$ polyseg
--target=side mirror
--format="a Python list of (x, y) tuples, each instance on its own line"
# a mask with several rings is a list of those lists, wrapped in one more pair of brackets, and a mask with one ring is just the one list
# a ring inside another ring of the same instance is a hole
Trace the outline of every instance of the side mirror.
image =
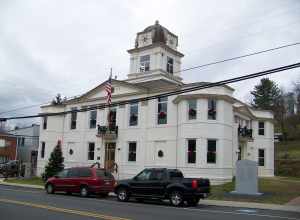
[(133, 179), (134, 181), (138, 181), (138, 179), (136, 175)]

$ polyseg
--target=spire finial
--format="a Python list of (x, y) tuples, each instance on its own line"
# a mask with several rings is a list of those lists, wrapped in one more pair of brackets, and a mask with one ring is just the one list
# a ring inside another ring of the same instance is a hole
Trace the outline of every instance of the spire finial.
[(155, 22), (155, 25), (158, 25), (159, 23), (159, 21), (157, 19)]

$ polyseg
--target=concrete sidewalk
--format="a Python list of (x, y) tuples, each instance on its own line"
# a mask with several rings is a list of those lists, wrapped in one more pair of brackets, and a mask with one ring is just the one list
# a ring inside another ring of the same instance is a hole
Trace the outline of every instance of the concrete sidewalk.
[[(263, 203), (243, 202), (230, 201), (212, 200), (204, 199), (205, 200), (200, 200), (199, 204), (202, 205), (214, 206), (235, 207), (241, 208), (260, 209), (275, 210), (280, 211), (284, 211), (299, 212), (300, 214), (300, 206), (299, 204), (293, 205), (288, 204), (288, 205), (267, 204)], [(44, 187), (42, 186), (24, 184), (8, 183), (3, 181), (5, 180), (0, 178), (0, 185), (15, 186), (27, 188), (38, 189), (44, 189)], [(111, 198), (116, 196), (114, 193), (110, 193)]]

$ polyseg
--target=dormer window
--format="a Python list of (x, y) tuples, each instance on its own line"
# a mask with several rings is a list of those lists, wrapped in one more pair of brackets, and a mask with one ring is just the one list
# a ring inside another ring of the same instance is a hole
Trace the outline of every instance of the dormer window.
[(167, 57), (167, 68), (166, 68), (168, 73), (173, 74), (173, 62), (174, 64), (173, 58), (169, 57)]
[(140, 59), (140, 72), (145, 72), (150, 70), (150, 55), (143, 55), (145, 56), (141, 56)]

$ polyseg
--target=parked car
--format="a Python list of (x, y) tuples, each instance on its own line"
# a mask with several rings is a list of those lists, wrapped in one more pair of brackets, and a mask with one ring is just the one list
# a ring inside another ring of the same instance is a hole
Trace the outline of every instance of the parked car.
[(137, 175), (131, 179), (119, 181), (116, 185), (115, 192), (119, 201), (128, 201), (132, 197), (136, 198), (139, 202), (145, 199), (169, 199), (171, 204), (174, 206), (178, 206), (182, 205), (184, 201), (187, 201), (188, 205), (194, 206), (198, 204), (199, 200), (202, 198), (206, 198), (210, 192), (210, 183), (209, 179), (201, 178), (185, 178), (180, 170), (176, 169), (167, 169), (165, 168), (161, 169), (154, 168), (150, 169), (145, 169)]
[(91, 194), (99, 194), (103, 196), (107, 196), (109, 192), (113, 192), (114, 188), (115, 180), (112, 174), (108, 170), (92, 167), (78, 167), (74, 168), (65, 169), (53, 177), (49, 178), (45, 184), (45, 189), (48, 194), (52, 194), (58, 191), (62, 191), (69, 194), (76, 193), (80, 193), (81, 197), (86, 197)]
[(2, 176), (7, 177), (11, 177), (9, 176), (13, 177), (18, 175), (19, 171), (19, 162), (16, 160), (13, 160), (9, 161), (5, 163), (1, 163), (0, 166), (0, 174), (2, 174)]

